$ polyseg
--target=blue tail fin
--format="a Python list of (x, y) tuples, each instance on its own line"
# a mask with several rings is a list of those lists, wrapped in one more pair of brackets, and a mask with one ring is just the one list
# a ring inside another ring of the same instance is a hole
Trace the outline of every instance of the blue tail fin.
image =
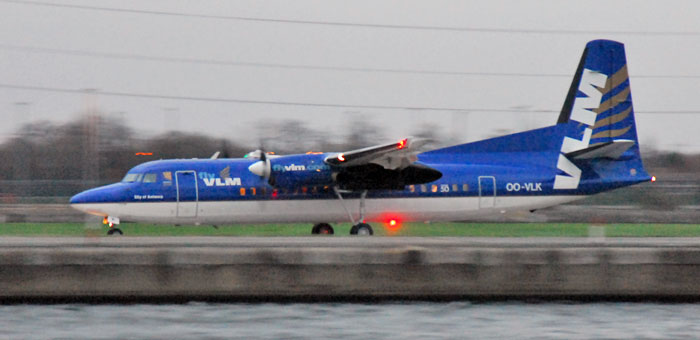
[(554, 189), (578, 189), (580, 181), (588, 182), (591, 191), (604, 190), (648, 180), (649, 176), (644, 169), (640, 155), (624, 47), (621, 43), (605, 40), (595, 40), (587, 44), (558, 121), (558, 126), (566, 126), (557, 166), (562, 173), (555, 178)]
[(538, 166), (552, 171), (553, 179), (552, 188), (556, 193), (569, 194), (590, 194), (647, 181), (651, 178), (644, 169), (640, 155), (624, 47), (621, 43), (604, 40), (595, 40), (587, 44), (556, 125), (543, 128), (435, 150), (421, 154), (423, 160), (430, 162), (443, 163)]

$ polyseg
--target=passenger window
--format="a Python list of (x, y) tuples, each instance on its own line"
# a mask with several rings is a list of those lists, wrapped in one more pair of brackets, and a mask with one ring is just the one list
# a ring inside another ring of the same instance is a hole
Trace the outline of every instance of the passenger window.
[(421, 192), (426, 192), (427, 190), (427, 189), (426, 185), (421, 185)]
[(244, 188), (240, 188), (240, 194), (241, 196), (245, 196), (246, 194), (246, 189)]
[(436, 185), (431, 185), (431, 192), (435, 193), (436, 192), (438, 191), (438, 186)]
[(415, 191), (415, 185), (410, 185), (409, 187), (409, 191), (412, 193), (416, 192)]
[(453, 192), (457, 192), (458, 190), (458, 186), (457, 184), (453, 184), (452, 186), (452, 190)]
[(462, 191), (467, 192), (468, 192), (468, 188), (469, 189), (467, 184), (463, 184), (462, 187)]
[(157, 174), (153, 173), (148, 173), (150, 174), (145, 174), (143, 178), (143, 183), (155, 183), (157, 180)]
[(251, 187), (250, 189), (251, 193), (251, 195), (255, 196), (256, 195), (256, 191), (257, 191), (255, 187)]

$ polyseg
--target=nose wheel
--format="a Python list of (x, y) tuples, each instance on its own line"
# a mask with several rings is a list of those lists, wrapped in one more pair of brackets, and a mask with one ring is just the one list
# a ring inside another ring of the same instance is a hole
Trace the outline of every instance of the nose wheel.
[(109, 236), (116, 235), (123, 235), (123, 232), (118, 228), (110, 228), (107, 233), (107, 235), (111, 235)]

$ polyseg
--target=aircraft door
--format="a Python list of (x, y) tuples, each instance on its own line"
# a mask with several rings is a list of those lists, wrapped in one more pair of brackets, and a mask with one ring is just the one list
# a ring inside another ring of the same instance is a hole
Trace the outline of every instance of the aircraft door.
[(196, 177), (196, 172), (191, 170), (185, 171), (176, 171), (177, 204), (176, 215), (178, 217), (196, 217), (198, 208), (198, 187)]
[(495, 177), (491, 176), (478, 176), (479, 184), (479, 209), (492, 208), (495, 206), (496, 194), (496, 182)]

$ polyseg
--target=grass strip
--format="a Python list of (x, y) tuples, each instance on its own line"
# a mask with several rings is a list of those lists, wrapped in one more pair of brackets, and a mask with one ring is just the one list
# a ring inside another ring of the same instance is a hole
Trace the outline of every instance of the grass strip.
[[(596, 236), (619, 237), (700, 237), (700, 224), (610, 224), (599, 226), (592, 226), (587, 223), (406, 223), (394, 231), (380, 223), (373, 223), (373, 228), (377, 236), (409, 236), (432, 237), (462, 236), (467, 237), (581, 237)], [(230, 225), (220, 226), (216, 229), (211, 226), (184, 226), (125, 223), (118, 226), (126, 236), (309, 236), (311, 231), (311, 224), (290, 224)], [(56, 236), (60, 237), (101, 236), (106, 235), (108, 228), (98, 223), (2, 223), (0, 227), (0, 236)], [(350, 223), (333, 224), (336, 236), (349, 236)]]

